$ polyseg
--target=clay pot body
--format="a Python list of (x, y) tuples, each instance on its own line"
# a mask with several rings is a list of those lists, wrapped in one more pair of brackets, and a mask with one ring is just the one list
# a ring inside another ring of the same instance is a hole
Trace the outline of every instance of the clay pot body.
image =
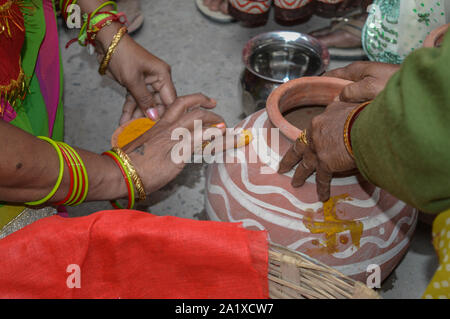
[(229, 14), (237, 20), (241, 22), (244, 26), (249, 27), (255, 27), (264, 25), (267, 23), (272, 3), (272, 0), (255, 0), (251, 1), (247, 0), (229, 0)]
[(282, 25), (294, 25), (304, 23), (308, 21), (312, 16), (314, 12), (315, 8), (315, 2), (312, 0), (297, 0), (293, 1), (289, 0), (274, 0), (275, 12), (275, 18), (276, 22)]
[(343, 1), (344, 0), (315, 0), (316, 4), (315, 14), (322, 17), (327, 18), (333, 18), (337, 17), (342, 16), (352, 11), (352, 8), (347, 9), (349, 10), (343, 11), (338, 11), (339, 7)]
[[(206, 210), (210, 219), (228, 222), (242, 222), (244, 227), (257, 230), (267, 230), (270, 241), (307, 254), (333, 267), (353, 278), (365, 282), (369, 265), (379, 265), (381, 269), (381, 279), (384, 280), (393, 270), (407, 250), (417, 222), (418, 212), (384, 191), (372, 185), (359, 176), (352, 176), (333, 179), (331, 191), (332, 200), (324, 205), (318, 199), (314, 177), (309, 178), (304, 187), (295, 189), (291, 186), (293, 172), (283, 175), (276, 174), (279, 162), (300, 132), (298, 128), (291, 126), (281, 114), (295, 107), (310, 105), (327, 105), (337, 97), (343, 88), (349, 82), (338, 79), (312, 77), (294, 80), (282, 85), (271, 94), (267, 103), (267, 110), (262, 110), (250, 116), (237, 126), (251, 131), (254, 137), (250, 145), (242, 149), (229, 151), (228, 156), (235, 161), (209, 165), (207, 172), (206, 199)], [(267, 135), (260, 129), (268, 129)], [(279, 142), (279, 150), (275, 147)]]

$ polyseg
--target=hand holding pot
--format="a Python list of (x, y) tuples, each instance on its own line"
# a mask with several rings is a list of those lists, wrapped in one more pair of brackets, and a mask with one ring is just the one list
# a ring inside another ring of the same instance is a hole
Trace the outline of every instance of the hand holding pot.
[(342, 173), (350, 171), (356, 168), (355, 161), (348, 152), (345, 145), (343, 135), (345, 123), (349, 115), (357, 105), (343, 102), (334, 102), (328, 106), (325, 112), (313, 119), (310, 127), (302, 138), (297, 139), (295, 143), (289, 150), (281, 162), (278, 173), (283, 174), (291, 170), (296, 164), (300, 162), (297, 168), (292, 181), (293, 187), (300, 187), (304, 185), (307, 179), (316, 171), (316, 181), (319, 198), (322, 202), (326, 202), (330, 197), (330, 186), (333, 173)]
[(339, 78), (356, 82), (344, 88), (340, 96), (340, 99), (345, 102), (356, 103), (372, 100), (384, 89), (387, 83), (394, 73), (395, 73), (400, 69), (400, 65), (388, 64), (384, 63), (360, 61), (351, 64), (345, 67), (330, 71), (324, 74), (323, 76)]

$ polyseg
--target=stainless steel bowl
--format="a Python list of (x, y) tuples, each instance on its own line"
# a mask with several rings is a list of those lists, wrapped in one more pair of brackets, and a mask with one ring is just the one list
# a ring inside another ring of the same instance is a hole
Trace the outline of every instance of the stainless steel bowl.
[(243, 61), (246, 67), (241, 76), (241, 84), (243, 105), (245, 114), (249, 115), (261, 109), (265, 108), (266, 101), (271, 92), (280, 85), (291, 80), (305, 76), (316, 76), (321, 74), (325, 71), (329, 64), (329, 53), (327, 48), (318, 40), (308, 35), (301, 33), (286, 31), (275, 31), (261, 34), (251, 39), (246, 45), (243, 51)]

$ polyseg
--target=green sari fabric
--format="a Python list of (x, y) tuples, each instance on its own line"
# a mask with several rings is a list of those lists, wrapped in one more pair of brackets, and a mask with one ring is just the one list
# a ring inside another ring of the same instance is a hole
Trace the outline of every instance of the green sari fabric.
[[(16, 116), (9, 123), (35, 136), (46, 136), (62, 142), (64, 133), (63, 128), (64, 123), (63, 116), (63, 87), (62, 83), (63, 73), (59, 52), (56, 28), (56, 17), (53, 0), (23, 0), (24, 13), (25, 31), (25, 42), (22, 51), (22, 67), (26, 76), (27, 94), (25, 100), (16, 109)], [(25, 207), (14, 205), (10, 206), (0, 203), (0, 230), (22, 213)], [(49, 105), (49, 86), (54, 85), (56, 80), (59, 87), (59, 97), (54, 105)], [(58, 61), (53, 61), (57, 66), (48, 67), (50, 61), (46, 56), (49, 45), (53, 50), (58, 50)], [(54, 69), (58, 69), (59, 75), (51, 74)]]

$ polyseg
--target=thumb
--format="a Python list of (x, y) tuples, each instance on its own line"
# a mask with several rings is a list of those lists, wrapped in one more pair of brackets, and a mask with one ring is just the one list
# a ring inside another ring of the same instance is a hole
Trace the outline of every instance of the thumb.
[(358, 82), (350, 84), (343, 89), (340, 96), (341, 101), (353, 103), (358, 103), (363, 102), (374, 99), (378, 95), (379, 91), (377, 89), (373, 79), (369, 77), (367, 77), (362, 80)]
[(129, 91), (134, 98), (138, 106), (142, 111), (145, 114), (151, 119), (155, 121), (159, 121), (159, 115), (157, 110), (155, 107), (155, 103), (153, 97), (152, 92), (148, 90), (147, 85), (146, 87), (145, 81), (141, 81), (140, 83), (129, 87)]

